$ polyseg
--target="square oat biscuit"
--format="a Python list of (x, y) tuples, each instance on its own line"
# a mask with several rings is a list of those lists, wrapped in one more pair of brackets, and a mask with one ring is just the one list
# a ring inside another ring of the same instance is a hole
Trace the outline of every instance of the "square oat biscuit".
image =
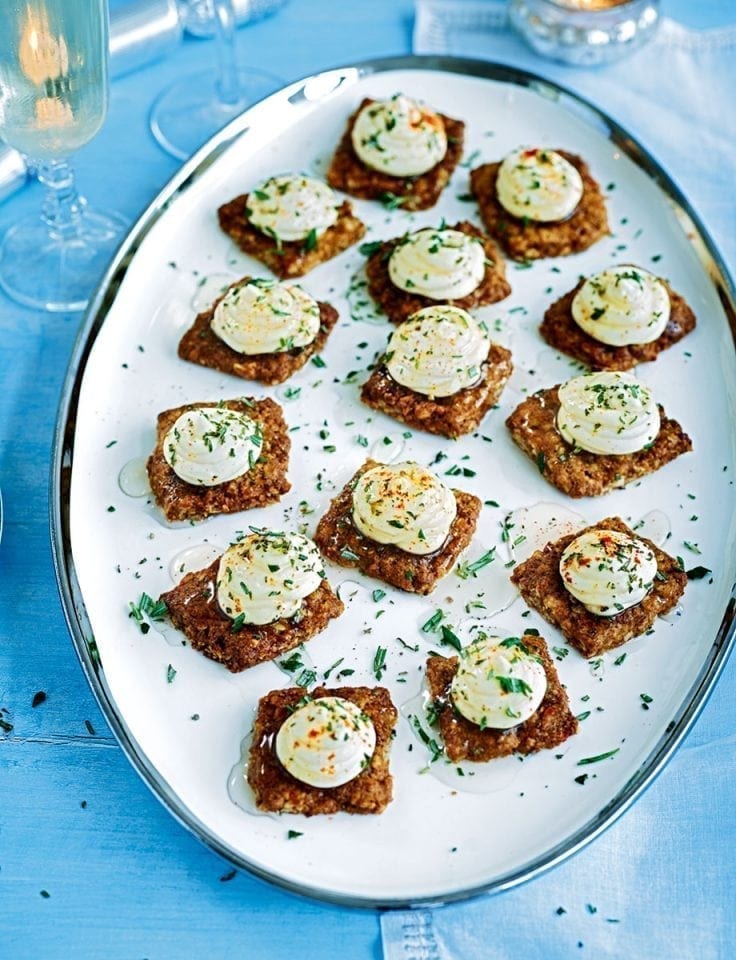
[(352, 142), (352, 132), (356, 117), (363, 109), (376, 101), (366, 97), (348, 120), (347, 128), (336, 150), (326, 176), (327, 182), (334, 188), (359, 198), (368, 200), (391, 201), (407, 211), (428, 209), (436, 204), (462, 156), (465, 124), (461, 121), (439, 114), (444, 124), (448, 143), (445, 157), (426, 173), (416, 176), (399, 177), (371, 169), (362, 162), (354, 150)]
[(296, 707), (304, 701), (305, 691), (303, 687), (293, 687), (269, 692), (260, 699), (254, 729), (246, 779), (254, 793), (257, 807), (274, 812), (310, 815), (344, 812), (358, 814), (380, 814), (392, 799), (393, 782), (389, 767), (390, 749), (398, 714), (387, 689), (380, 687), (315, 688), (308, 696), (312, 699), (323, 697), (341, 697), (355, 704), (372, 720), (376, 733), (376, 746), (370, 762), (362, 772), (352, 780), (337, 787), (321, 788), (305, 784), (289, 774), (279, 761), (273, 746), (277, 732)]
[(497, 404), (504, 387), (512, 372), (511, 352), (499, 345), (491, 343), (479, 383), (446, 397), (431, 398), (395, 381), (383, 363), (379, 363), (361, 389), (361, 399), (366, 405), (382, 412), (414, 428), (451, 438), (455, 438), (472, 432), (477, 428), (489, 410)]
[(445, 544), (435, 553), (421, 556), (412, 554), (390, 544), (381, 544), (364, 536), (352, 521), (352, 493), (358, 478), (378, 463), (369, 459), (358, 470), (330, 505), (328, 511), (319, 521), (314, 538), (322, 554), (330, 560), (342, 566), (356, 568), (363, 573), (406, 591), (425, 595), (431, 592), (439, 580), (451, 570), (461, 553), (467, 548), (473, 537), (482, 502), (474, 495), (453, 489), (457, 507), (457, 512)]
[(351, 204), (346, 200), (338, 207), (338, 220), (314, 241), (279, 241), (257, 229), (249, 222), (247, 212), (249, 194), (243, 194), (219, 207), (218, 214), (220, 227), (243, 251), (259, 260), (281, 279), (301, 277), (321, 264), (333, 258), (358, 242), (365, 235), (365, 225), (353, 214)]
[(530, 457), (546, 480), (562, 492), (574, 498), (600, 495), (654, 472), (666, 464), (692, 449), (691, 441), (678, 422), (667, 417), (663, 408), (659, 405), (660, 431), (651, 445), (635, 453), (618, 455), (596, 454), (577, 448), (566, 441), (557, 428), (557, 417), (560, 407), (558, 394), (559, 384), (551, 388), (542, 390), (527, 398), (508, 416), (506, 424), (515, 443)]
[(655, 360), (660, 352), (672, 346), (695, 328), (696, 317), (684, 298), (674, 291), (666, 282), (662, 280), (670, 299), (670, 316), (667, 326), (658, 338), (649, 343), (620, 346), (608, 345), (597, 340), (580, 328), (573, 318), (572, 307), (573, 300), (585, 281), (581, 279), (575, 288), (559, 299), (548, 308), (539, 329), (541, 335), (551, 346), (597, 370), (626, 371), (643, 362)]
[(452, 762), (466, 761), (483, 762), (514, 754), (527, 755), (541, 750), (556, 747), (578, 731), (578, 722), (570, 710), (568, 696), (558, 676), (543, 638), (525, 634), (521, 639), (527, 650), (541, 661), (547, 678), (547, 689), (539, 708), (528, 720), (509, 730), (483, 729), (465, 718), (452, 706), (450, 688), (459, 664), (458, 657), (431, 656), (426, 663), (426, 678), (447, 755)]
[(587, 530), (615, 531), (634, 537), (638, 536), (619, 517), (603, 519), (586, 529), (549, 543), (513, 570), (511, 580), (518, 588), (525, 602), (561, 631), (567, 642), (587, 658), (594, 657), (619, 646), (651, 629), (657, 618), (677, 605), (684, 591), (688, 578), (677, 561), (646, 538), (639, 538), (654, 553), (657, 563), (657, 573), (652, 588), (640, 603), (623, 611), (612, 617), (597, 616), (589, 611), (567, 591), (558, 569), (563, 552), (570, 543)]
[[(201, 520), (211, 515), (243, 511), (276, 502), (292, 488), (286, 476), (291, 443), (281, 407), (269, 397), (261, 400), (244, 397), (215, 403), (192, 403), (160, 412), (157, 419), (157, 443), (147, 462), (147, 473), (154, 496), (168, 521)], [(200, 408), (225, 408), (245, 414), (257, 423), (261, 430), (261, 442), (258, 459), (247, 472), (231, 480), (212, 486), (192, 484), (181, 479), (165, 459), (163, 449), (164, 441), (169, 430), (183, 413)]]
[[(366, 265), (369, 293), (393, 323), (400, 323), (419, 310), (426, 307), (436, 305), (438, 301), (428, 297), (407, 292), (394, 285), (390, 278), (388, 262), (393, 251), (403, 240), (403, 236), (382, 242), (371, 253)], [(493, 240), (485, 235), (473, 224), (468, 221), (461, 221), (451, 226), (447, 225), (446, 229), (455, 230), (477, 239), (482, 243), (485, 256), (485, 273), (479, 285), (469, 295), (453, 300), (443, 300), (442, 304), (449, 304), (470, 311), (475, 308), (503, 300), (511, 294), (511, 287), (506, 278), (504, 262)]]
[(604, 199), (598, 183), (592, 176), (585, 161), (578, 156), (562, 150), (556, 151), (577, 169), (583, 181), (583, 195), (573, 214), (564, 221), (545, 223), (523, 220), (512, 215), (501, 205), (497, 197), (496, 183), (500, 162), (484, 164), (471, 171), (470, 178), (471, 191), (478, 203), (482, 220), (490, 233), (510, 257), (521, 261), (568, 255), (583, 251), (609, 233), (607, 214)]
[[(214, 333), (211, 324), (217, 304), (227, 294), (227, 290), (207, 309), (196, 316), (193, 326), (181, 337), (177, 353), (182, 359), (248, 380), (260, 382), (269, 385), (278, 384), (287, 380), (307, 363), (311, 357), (323, 350), (332, 331), (338, 320), (337, 310), (328, 303), (319, 302), (320, 328), (314, 340), (308, 345), (281, 352), (250, 355), (242, 354), (234, 350)], [(242, 283), (251, 278), (245, 277), (237, 283)]]
[(326, 579), (322, 580), (319, 587), (304, 599), (298, 616), (280, 619), (266, 625), (244, 624), (237, 625), (221, 611), (218, 604), (216, 587), (219, 558), (206, 568), (186, 574), (177, 586), (161, 595), (159, 600), (165, 603), (173, 626), (182, 631), (193, 647), (209, 658), (221, 663), (232, 672), (240, 672), (259, 663), (271, 660), (304, 643), (326, 628), (330, 620), (340, 616), (344, 609), (342, 601), (336, 596)]

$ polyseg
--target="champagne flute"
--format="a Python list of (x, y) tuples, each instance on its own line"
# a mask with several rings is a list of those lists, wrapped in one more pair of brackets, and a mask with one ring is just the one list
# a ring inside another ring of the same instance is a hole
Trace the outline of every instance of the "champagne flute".
[(71, 311), (85, 308), (89, 295), (123, 236), (124, 222), (118, 215), (92, 211), (76, 189), (68, 156), (91, 140), (99, 130), (106, 115), (108, 96), (108, 0), (4, 0), (0, 38), (0, 138), (23, 153), (46, 191), (41, 214), (25, 218), (8, 230), (0, 244), (0, 285), (10, 297), (24, 304), (51, 311)]
[(153, 104), (150, 119), (151, 129), (157, 141), (166, 151), (179, 159), (187, 158), (219, 129), (243, 111), (247, 106), (281, 86), (281, 79), (264, 71), (238, 68), (235, 41), (235, 14), (232, 0), (180, 0), (185, 26), (188, 18), (199, 25), (209, 22), (214, 26), (217, 71), (203, 71), (183, 77), (164, 90)]

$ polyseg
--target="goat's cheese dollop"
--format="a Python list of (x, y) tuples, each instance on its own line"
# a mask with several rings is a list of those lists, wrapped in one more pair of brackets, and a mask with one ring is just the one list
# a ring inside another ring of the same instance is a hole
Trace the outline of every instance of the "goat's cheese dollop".
[(504, 638), (489, 636), (478, 639), (461, 651), (457, 670), (451, 684), (451, 696), (454, 707), (467, 719), (482, 728), (508, 729), (526, 721), (536, 712), (544, 697), (547, 687), (545, 668), (519, 637)]
[(314, 543), (301, 534), (268, 532), (252, 533), (228, 548), (221, 557), (218, 568), (216, 589), (218, 603), (222, 612), (232, 620), (248, 624), (265, 624), (294, 616), (301, 608), (303, 599), (318, 589), (324, 577), (321, 557)]
[(598, 616), (611, 617), (641, 602), (651, 590), (657, 571), (656, 557), (650, 547), (640, 539), (616, 531), (595, 529), (584, 532), (569, 544), (562, 555), (559, 568), (563, 584), (570, 594), (582, 603), (587, 610)]
[(248, 194), (246, 214), (248, 220), (258, 230), (278, 241), (291, 242), (306, 240), (311, 234), (315, 240), (337, 221), (339, 204), (336, 194), (326, 183), (304, 175), (284, 175), (269, 178)]
[(496, 183), (497, 196), (500, 203), (509, 213), (518, 218), (539, 222), (552, 222), (564, 220), (575, 211), (583, 195), (583, 182), (579, 172), (571, 163), (554, 150), (533, 147), (519, 149), (506, 156), (500, 165)]
[(353, 125), (351, 137), (354, 150), (361, 161), (370, 168), (397, 177), (421, 175), (436, 166), (445, 156), (448, 145), (444, 122), (438, 114), (414, 100), (402, 95), (397, 95), (387, 100), (374, 102), (364, 107), (358, 114)]
[(613, 346), (649, 343), (657, 339), (666, 329), (670, 316), (670, 298), (664, 283), (656, 276), (635, 266), (623, 266), (604, 271), (587, 278), (572, 300), (571, 312), (575, 323), (585, 332), (598, 341)]
[(386, 355), (386, 367), (392, 378), (406, 387), (431, 398), (449, 396), (478, 382), (481, 376), (483, 364), (487, 361), (490, 342), (483, 328), (469, 313), (457, 307), (440, 305), (425, 308), (415, 313), (396, 328), (389, 340)]
[(258, 423), (243, 413), (219, 406), (203, 406), (182, 413), (166, 434), (163, 443), (163, 454), (166, 461), (180, 479), (187, 483), (202, 486), (213, 486), (230, 481), (244, 474), (253, 467), (259, 457), (262, 443), (262, 432)]
[(457, 512), (457, 503), (453, 492), (428, 470), (413, 462), (402, 462), (394, 464), (380, 464), (365, 471), (359, 478), (353, 490), (353, 521), (360, 532), (378, 543), (391, 544), (411, 554), (426, 555), (439, 549), (446, 540)]
[(265, 279), (251, 278), (232, 284), (214, 310), (211, 327), (216, 336), (238, 353), (252, 355), (284, 352), (311, 344), (320, 330), (320, 311), (318, 302), (298, 286)]
[(397, 244), (388, 260), (388, 272), (392, 283), (404, 291), (437, 300), (452, 300), (467, 296), (478, 287), (485, 275), (485, 250), (480, 239), (457, 230), (446, 228), (425, 228), (408, 235)]
[(574, 446), (591, 453), (623, 455), (637, 452), (652, 444), (660, 431), (660, 413), (651, 391), (634, 377), (623, 372), (599, 372), (578, 376), (561, 385), (558, 391), (560, 406), (557, 417), (557, 427), (563, 438)]
[(376, 745), (376, 732), (371, 719), (353, 702), (342, 697), (330, 696), (309, 701), (296, 709), (282, 725), (276, 735), (275, 748), (279, 761), (292, 776), (308, 785), (324, 788), (337, 787), (354, 779), (369, 764)]

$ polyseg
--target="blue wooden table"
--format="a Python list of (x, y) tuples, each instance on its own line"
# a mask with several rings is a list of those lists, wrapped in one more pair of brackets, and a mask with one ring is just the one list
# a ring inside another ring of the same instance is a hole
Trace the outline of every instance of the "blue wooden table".
[[(361, 960), (382, 956), (378, 914), (323, 905), (281, 892), (231, 868), (190, 836), (155, 800), (126, 761), (99, 712), (73, 652), (58, 599), (49, 547), (48, 508), (49, 461), (58, 397), (81, 315), (47, 315), (18, 307), (0, 294), (0, 475), (5, 521), (0, 548), (0, 708), (6, 731), (0, 731), (0, 958), (156, 958), (221, 957), (272, 958), (333, 956)], [(446, 909), (446, 955), (471, 958), (645, 957), (658, 929), (670, 924), (683, 946), (677, 957), (718, 958), (736, 955), (736, 926), (727, 909), (734, 906), (733, 804), (709, 805), (710, 789), (703, 793), (704, 762), (721, 798), (734, 777), (736, 725), (732, 692), (736, 671), (732, 662), (679, 756), (629, 814), (575, 859), (528, 886), (498, 897)], [(413, 0), (292, 0), (277, 16), (238, 31), (241, 60), (290, 79), (341, 63), (411, 51)], [(147, 112), (157, 92), (184, 72), (212, 62), (212, 43), (190, 40), (166, 60), (114, 81), (108, 121), (99, 136), (75, 158), (80, 186), (95, 205), (113, 205), (131, 221), (174, 173), (178, 164), (157, 147), (147, 127)], [(665, 10), (685, 23), (703, 27), (736, 21), (733, 2), (665, 0)], [(0, 232), (40, 204), (40, 189), (32, 184), (0, 207)], [(643, 856), (624, 870), (616, 862), (617, 847), (639, 843)], [(727, 745), (715, 756), (732, 767), (713, 773), (706, 747)], [(652, 848), (660, 858), (654, 873), (644, 852)], [(701, 862), (703, 889), (693, 880), (693, 864)], [(595, 946), (606, 923), (606, 949)], [(722, 889), (720, 901), (703, 900)]]

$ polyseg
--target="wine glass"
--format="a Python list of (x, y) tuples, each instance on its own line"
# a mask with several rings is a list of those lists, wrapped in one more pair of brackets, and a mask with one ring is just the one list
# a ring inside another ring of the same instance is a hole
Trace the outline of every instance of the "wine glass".
[(4, 0), (0, 36), (0, 138), (29, 157), (29, 164), (46, 190), (41, 213), (24, 219), (7, 231), (0, 245), (0, 284), (9, 296), (23, 304), (51, 311), (70, 311), (85, 308), (89, 295), (123, 235), (124, 221), (117, 215), (93, 211), (77, 192), (68, 156), (95, 137), (105, 118), (108, 96), (108, 0)]
[(238, 68), (235, 41), (235, 16), (232, 0), (181, 0), (182, 13), (184, 24), (190, 17), (195, 23), (211, 22), (214, 28), (217, 70), (203, 71), (183, 77), (164, 90), (153, 104), (150, 119), (151, 129), (157, 141), (166, 151), (179, 159), (186, 159), (213, 134), (252, 103), (277, 89), (282, 83), (281, 79), (264, 71)]

